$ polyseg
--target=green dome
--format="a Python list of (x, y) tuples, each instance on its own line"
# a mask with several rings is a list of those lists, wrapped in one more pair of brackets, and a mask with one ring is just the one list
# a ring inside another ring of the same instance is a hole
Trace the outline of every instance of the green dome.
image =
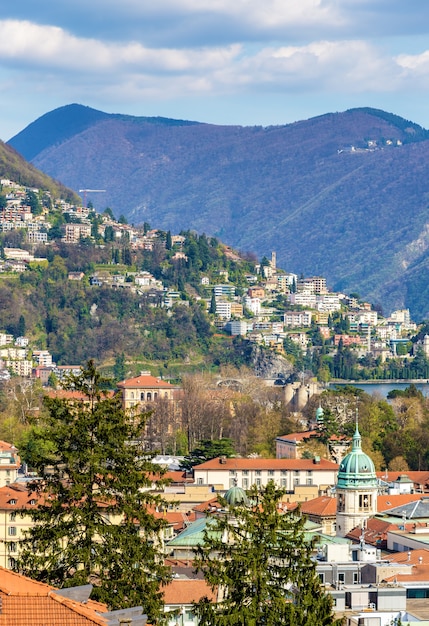
[(342, 461), (339, 468), (337, 486), (339, 488), (368, 488), (377, 487), (377, 480), (374, 463), (369, 456), (362, 451), (361, 446), (361, 437), (357, 426), (353, 437), (352, 450)]
[(247, 496), (245, 491), (241, 488), (237, 486), (232, 487), (226, 492), (224, 497), (228, 504), (232, 506), (241, 505), (241, 504), (246, 506), (249, 504), (249, 500)]
[(316, 420), (319, 424), (319, 422), (323, 422), (324, 412), (321, 406), (319, 406), (316, 411)]

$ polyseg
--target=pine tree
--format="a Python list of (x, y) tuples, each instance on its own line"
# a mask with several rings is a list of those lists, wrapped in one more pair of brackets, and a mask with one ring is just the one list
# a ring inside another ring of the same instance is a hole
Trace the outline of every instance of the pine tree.
[(169, 578), (169, 571), (163, 564), (159, 539), (165, 524), (150, 513), (147, 506), (156, 506), (160, 499), (140, 489), (151, 485), (149, 474), (156, 470), (138, 444), (143, 419), (130, 420), (122, 409), (120, 400), (103, 393), (104, 381), (90, 360), (80, 376), (70, 376), (68, 388), (83, 393), (86, 399), (82, 402), (48, 398), (46, 402), (49, 414), (44, 429), (37, 428), (31, 446), (37, 445), (37, 437), (44, 444), (34, 466), (44, 480), (34, 484), (34, 489), (40, 494), (38, 507), (33, 512), (34, 525), (23, 542), (18, 568), (24, 574), (59, 587), (68, 587), (90, 583), (94, 585), (92, 597), (106, 603), (113, 609), (142, 605), (152, 624), (156, 623), (162, 607), (162, 596), (158, 587)]
[(195, 563), (198, 570), (203, 572), (206, 580), (212, 589), (220, 591), (220, 600), (215, 604), (205, 597), (194, 605), (200, 626), (229, 626), (234, 625), (265, 626), (332, 626), (341, 624), (332, 616), (332, 599), (322, 588), (316, 573), (311, 544), (304, 539), (304, 520), (296, 513), (285, 513), (277, 508), (283, 492), (271, 482), (259, 492), (255, 487), (249, 492), (250, 501), (228, 506), (226, 514), (214, 514), (206, 532), (204, 544), (198, 549)]

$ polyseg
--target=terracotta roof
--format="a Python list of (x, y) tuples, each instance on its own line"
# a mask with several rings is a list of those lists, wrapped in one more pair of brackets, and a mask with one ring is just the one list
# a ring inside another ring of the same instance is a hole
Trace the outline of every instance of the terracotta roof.
[(314, 430), (310, 431), (307, 431), (289, 434), (277, 437), (277, 440), (281, 440), (287, 442), (299, 442), (314, 436), (318, 433)]
[(407, 551), (403, 551), (391, 554), (385, 557), (384, 556), (384, 560), (395, 563), (410, 563), (416, 565), (418, 564), (429, 565), (429, 549), (416, 549), (414, 550), (410, 550), (409, 553)]
[(410, 573), (404, 574), (399, 573), (391, 576), (384, 579), (385, 582), (410, 583), (420, 581), (429, 581), (429, 565), (422, 564), (424, 565), (413, 565)]
[[(11, 485), (0, 487), (0, 510), (10, 510), (29, 509), (36, 508), (39, 500), (40, 503), (41, 497), (37, 493), (37, 495), (27, 489), (25, 485), (15, 483)], [(34, 504), (29, 503), (34, 500)], [(14, 504), (13, 501), (17, 501)]]
[(380, 472), (376, 472), (377, 477), (386, 482), (393, 482), (397, 481), (399, 477), (405, 475), (409, 477), (413, 482), (415, 486), (419, 487), (420, 485), (425, 486), (429, 489), (429, 471), (413, 471), (409, 470), (405, 471), (385, 471)]
[[(398, 526), (389, 522), (375, 518), (369, 518), (366, 522), (366, 526), (363, 531), (364, 535), (364, 542), (381, 549), (385, 549), (387, 546), (387, 532), (393, 529), (397, 530)], [(359, 542), (362, 534), (362, 528), (358, 525), (345, 536), (353, 541)]]
[(332, 516), (336, 516), (336, 511), (337, 505), (336, 498), (325, 496), (321, 496), (302, 503), (301, 506), (301, 512), (306, 515)]
[(193, 510), (197, 512), (205, 512), (220, 508), (221, 506), (216, 496), (214, 498), (199, 504), (193, 507)]
[(393, 495), (377, 495), (377, 511), (382, 512), (387, 511), (396, 507), (402, 506), (411, 502), (417, 501), (422, 498), (422, 494), (397, 494)]
[(150, 375), (142, 375), (129, 379), (124, 380), (116, 384), (118, 388), (130, 389), (139, 388), (137, 389), (146, 388), (157, 388), (174, 389), (174, 385), (168, 382)]
[(179, 605), (188, 604), (199, 601), (202, 597), (206, 596), (214, 602), (216, 599), (216, 594), (212, 592), (205, 580), (192, 579), (184, 580), (173, 579), (169, 585), (163, 587), (164, 599), (165, 604), (170, 605), (175, 604)]
[(93, 625), (106, 626), (106, 620), (97, 612), (104, 613), (108, 610), (106, 606), (90, 600), (83, 602), (59, 595), (61, 592), (48, 585), (35, 581), (6, 569), (0, 567), (0, 599), (1, 603), (0, 620), (0, 626), (89, 626)]
[(278, 470), (329, 470), (336, 471), (340, 467), (336, 463), (323, 459), (316, 463), (311, 459), (284, 459), (248, 458), (219, 458), (212, 459), (194, 467), (194, 470), (201, 470), (210, 469), (208, 470), (228, 471), (233, 469)]

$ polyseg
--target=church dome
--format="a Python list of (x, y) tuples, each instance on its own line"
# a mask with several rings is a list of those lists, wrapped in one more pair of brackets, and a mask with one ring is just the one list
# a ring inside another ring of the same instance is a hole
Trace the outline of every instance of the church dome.
[(350, 453), (345, 456), (340, 465), (337, 484), (338, 488), (369, 488), (377, 486), (377, 480), (374, 463), (369, 456), (362, 451), (361, 446), (361, 437), (357, 425), (353, 438), (352, 449)]
[(249, 504), (249, 500), (247, 496), (245, 491), (241, 488), (237, 486), (232, 487), (226, 492), (224, 497), (228, 505), (232, 506), (241, 505), (247, 506)]

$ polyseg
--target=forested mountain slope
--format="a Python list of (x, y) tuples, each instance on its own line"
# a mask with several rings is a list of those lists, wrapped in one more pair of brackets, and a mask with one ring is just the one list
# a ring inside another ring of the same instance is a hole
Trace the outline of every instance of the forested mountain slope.
[(363, 297), (382, 302), (386, 308), (408, 306), (417, 320), (429, 316), (429, 299), (426, 294), (429, 235), (429, 143), (427, 131), (397, 116), (375, 109), (356, 109), (330, 114), (284, 126), (264, 127), (219, 126), (165, 119), (110, 115), (75, 104), (46, 114), (9, 141), (41, 169), (76, 190), (80, 188), (106, 189), (106, 193), (95, 195), (91, 200), (98, 209), (110, 206), (117, 215), (124, 213), (132, 223), (152, 222), (175, 232), (189, 228), (215, 236), (241, 250), (253, 250), (260, 256), (270, 250), (276, 250), (280, 266), (297, 273), (325, 275), (332, 288), (359, 291)]

